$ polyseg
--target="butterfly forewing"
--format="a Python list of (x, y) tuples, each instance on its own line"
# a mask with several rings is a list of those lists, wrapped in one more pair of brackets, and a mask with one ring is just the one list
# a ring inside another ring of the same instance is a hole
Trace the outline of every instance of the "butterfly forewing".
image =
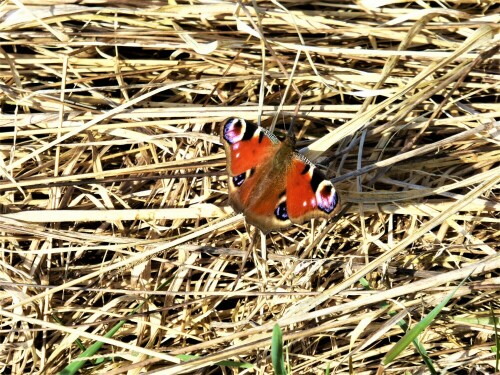
[(334, 187), (317, 168), (300, 154), (295, 154), (288, 172), (286, 188), (287, 194), (287, 209), (291, 221), (295, 223), (301, 223), (309, 219), (316, 217), (322, 217), (327, 218), (333, 215), (339, 207), (339, 197)]
[(222, 139), (228, 158), (228, 169), (230, 176), (237, 176), (260, 165), (274, 153), (278, 145), (263, 129), (241, 119), (233, 119), (224, 124), (222, 130)]

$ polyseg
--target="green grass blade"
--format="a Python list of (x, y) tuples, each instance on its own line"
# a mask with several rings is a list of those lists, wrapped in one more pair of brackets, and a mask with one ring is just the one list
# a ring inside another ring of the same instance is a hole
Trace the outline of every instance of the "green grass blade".
[(273, 329), (271, 348), (271, 357), (275, 375), (286, 375), (287, 373), (285, 369), (283, 354), (283, 347), (282, 332), (278, 324), (276, 324)]
[(490, 310), (492, 315), (492, 319), (494, 323), (494, 328), (495, 348), (496, 361), (495, 362), (495, 372), (499, 372), (500, 352), (500, 340), (497, 323), (498, 323), (498, 319), (496, 318), (494, 310), (490, 302)]
[(422, 320), (418, 323), (403, 336), (389, 351), (385, 357), (382, 362), (383, 365), (386, 365), (392, 362), (408, 345), (414, 341), (421, 332), (429, 326), (440, 312), (446, 305), (451, 299), (458, 289), (458, 288), (462, 286), (466, 279), (464, 279), (458, 286), (454, 288), (452, 292), (438, 305)]

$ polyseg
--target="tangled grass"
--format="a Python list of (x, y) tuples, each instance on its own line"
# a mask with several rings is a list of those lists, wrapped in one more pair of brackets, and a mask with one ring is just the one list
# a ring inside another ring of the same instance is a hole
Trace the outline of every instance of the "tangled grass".
[[(2, 237), (0, 272), (1, 316), (0, 369), (4, 374), (101, 373), (271, 374), (270, 346), (273, 327), (278, 324), (283, 331), (286, 367), (293, 374), (458, 373), (490, 374), (499, 371), (500, 198), (499, 5), (492, 1), (451, 0), (446, 2), (406, 1), (299, 2), (149, 1), (114, 0), (54, 1), (10, 0), (0, 6), (1, 111), (0, 226)], [(279, 137), (283, 136), (296, 109), (299, 145), (303, 153), (319, 164), (340, 190), (345, 210), (336, 220), (311, 222), (263, 237), (228, 207), (225, 158), (218, 134), (220, 121), (233, 116), (271, 126)], [(413, 326), (421, 329), (412, 342), (400, 341)]]

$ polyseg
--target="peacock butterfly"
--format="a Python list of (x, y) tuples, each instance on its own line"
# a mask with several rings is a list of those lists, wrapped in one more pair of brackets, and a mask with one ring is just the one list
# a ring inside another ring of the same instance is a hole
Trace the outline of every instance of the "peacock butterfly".
[(229, 177), (229, 202), (235, 211), (243, 213), (248, 223), (253, 225), (265, 233), (273, 230), (287, 228), (293, 223), (299, 224), (316, 217), (328, 218), (337, 213), (340, 208), (339, 197), (333, 185), (314, 164), (301, 154), (294, 151), (295, 139), (289, 136), (282, 143), (271, 133), (265, 129), (235, 117), (222, 124), (220, 133), (227, 157), (227, 169)]

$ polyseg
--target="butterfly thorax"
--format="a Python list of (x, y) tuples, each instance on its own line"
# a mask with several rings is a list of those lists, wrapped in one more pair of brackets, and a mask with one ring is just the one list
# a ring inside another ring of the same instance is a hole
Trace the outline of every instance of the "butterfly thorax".
[(291, 144), (285, 141), (280, 144), (278, 149), (274, 157), (273, 163), (273, 167), (274, 173), (286, 173), (288, 171), (293, 155), (294, 150)]

